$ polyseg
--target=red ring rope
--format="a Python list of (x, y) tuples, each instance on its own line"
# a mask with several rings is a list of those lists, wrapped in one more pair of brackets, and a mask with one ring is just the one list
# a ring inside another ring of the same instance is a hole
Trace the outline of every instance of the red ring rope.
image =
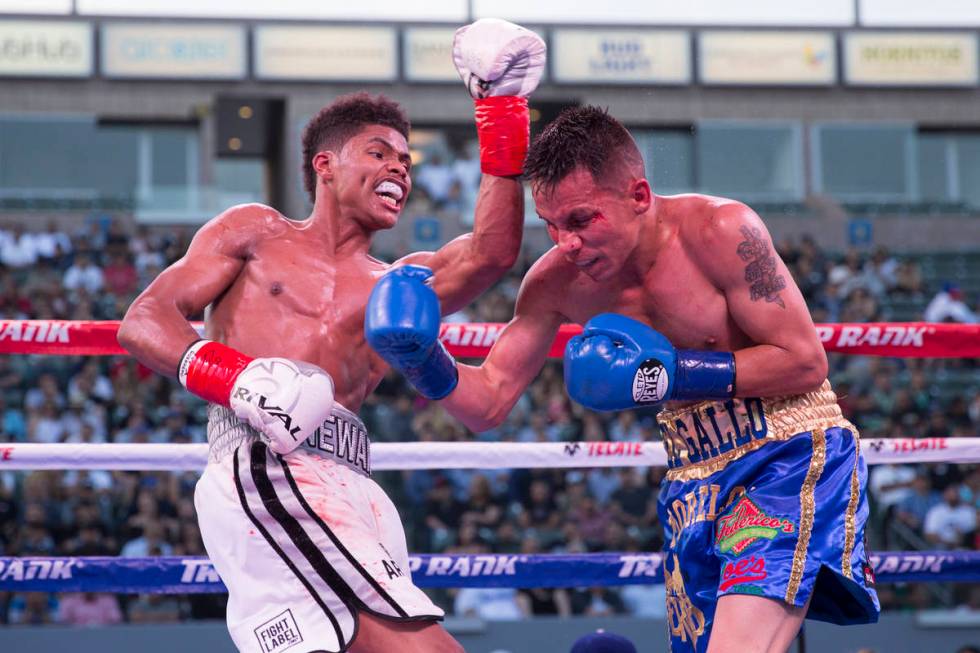
[[(827, 352), (915, 358), (965, 358), (980, 357), (980, 325), (914, 322), (910, 323), (844, 323), (816, 325), (817, 332)], [(103, 355), (127, 354), (116, 342), (117, 321), (9, 320), (0, 322), (0, 354)], [(500, 323), (443, 323), (441, 337), (452, 354), (461, 357), (484, 358), (505, 325)], [(581, 331), (580, 325), (563, 325), (549, 352), (550, 358), (560, 357), (568, 339)]]

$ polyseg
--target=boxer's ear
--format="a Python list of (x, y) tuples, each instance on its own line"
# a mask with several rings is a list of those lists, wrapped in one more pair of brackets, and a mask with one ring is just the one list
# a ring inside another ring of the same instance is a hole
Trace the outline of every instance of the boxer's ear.
[(630, 185), (629, 193), (630, 199), (633, 204), (633, 209), (636, 214), (641, 214), (645, 212), (650, 208), (652, 201), (652, 191), (647, 180), (641, 177), (633, 180)]
[(332, 180), (335, 172), (338, 157), (333, 151), (327, 150), (323, 150), (316, 153), (312, 160), (312, 166), (318, 177), (325, 180)]

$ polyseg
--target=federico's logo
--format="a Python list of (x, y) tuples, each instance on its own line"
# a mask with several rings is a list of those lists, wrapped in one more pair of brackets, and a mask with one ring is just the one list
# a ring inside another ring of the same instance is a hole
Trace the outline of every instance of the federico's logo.
[(667, 392), (669, 380), (667, 372), (662, 362), (656, 359), (648, 359), (639, 366), (633, 381), (632, 396), (635, 403), (656, 403), (662, 401)]
[(721, 582), (719, 586), (719, 591), (725, 591), (736, 585), (762, 580), (768, 576), (765, 567), (765, 559), (761, 557), (751, 556), (748, 558), (739, 560), (736, 562), (730, 562), (725, 565)]
[(780, 533), (793, 533), (795, 529), (794, 523), (788, 519), (770, 517), (760, 510), (747, 496), (743, 496), (733, 508), (731, 513), (717, 520), (716, 544), (721, 552), (731, 552), (739, 554), (758, 538), (773, 539)]
[(303, 641), (302, 637), (290, 610), (288, 609), (256, 628), (254, 632), (259, 641), (261, 650), (265, 653), (283, 651)]

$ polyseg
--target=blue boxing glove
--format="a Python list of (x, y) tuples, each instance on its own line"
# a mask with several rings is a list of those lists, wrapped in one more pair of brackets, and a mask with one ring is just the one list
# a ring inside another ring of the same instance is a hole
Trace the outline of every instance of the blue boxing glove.
[(423, 396), (436, 400), (444, 398), (456, 387), (458, 380), (456, 362), (438, 339), (440, 324), (440, 309), (438, 297), (426, 282), (433, 274), (431, 268), (415, 265), (407, 265), (388, 272), (376, 284), (368, 300), (365, 318), (365, 338), (374, 350), (388, 363), (403, 374)]
[(566, 346), (564, 357), (564, 376), (567, 390), (572, 399), (590, 409), (600, 411), (623, 410), (645, 405), (653, 405), (672, 400), (696, 400), (729, 398), (735, 394), (735, 366), (733, 353), (676, 349), (665, 336), (639, 321), (617, 314), (606, 313), (596, 316), (587, 322), (581, 335), (573, 337)]

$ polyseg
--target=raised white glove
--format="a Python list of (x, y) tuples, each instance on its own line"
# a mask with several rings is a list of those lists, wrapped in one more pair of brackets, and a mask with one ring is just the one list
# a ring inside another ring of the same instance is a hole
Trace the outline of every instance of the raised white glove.
[(453, 60), (459, 74), (474, 98), (505, 96), (527, 96), (536, 88), (543, 73), (546, 59), (546, 44), (536, 33), (510, 22), (493, 18), (484, 18), (457, 30), (453, 41)]
[(334, 400), (334, 384), (329, 374), (315, 365), (283, 358), (259, 358), (250, 362), (239, 374), (232, 389), (229, 405), (236, 415), (257, 430), (274, 453), (284, 455), (294, 450), (320, 427), (330, 415)]

